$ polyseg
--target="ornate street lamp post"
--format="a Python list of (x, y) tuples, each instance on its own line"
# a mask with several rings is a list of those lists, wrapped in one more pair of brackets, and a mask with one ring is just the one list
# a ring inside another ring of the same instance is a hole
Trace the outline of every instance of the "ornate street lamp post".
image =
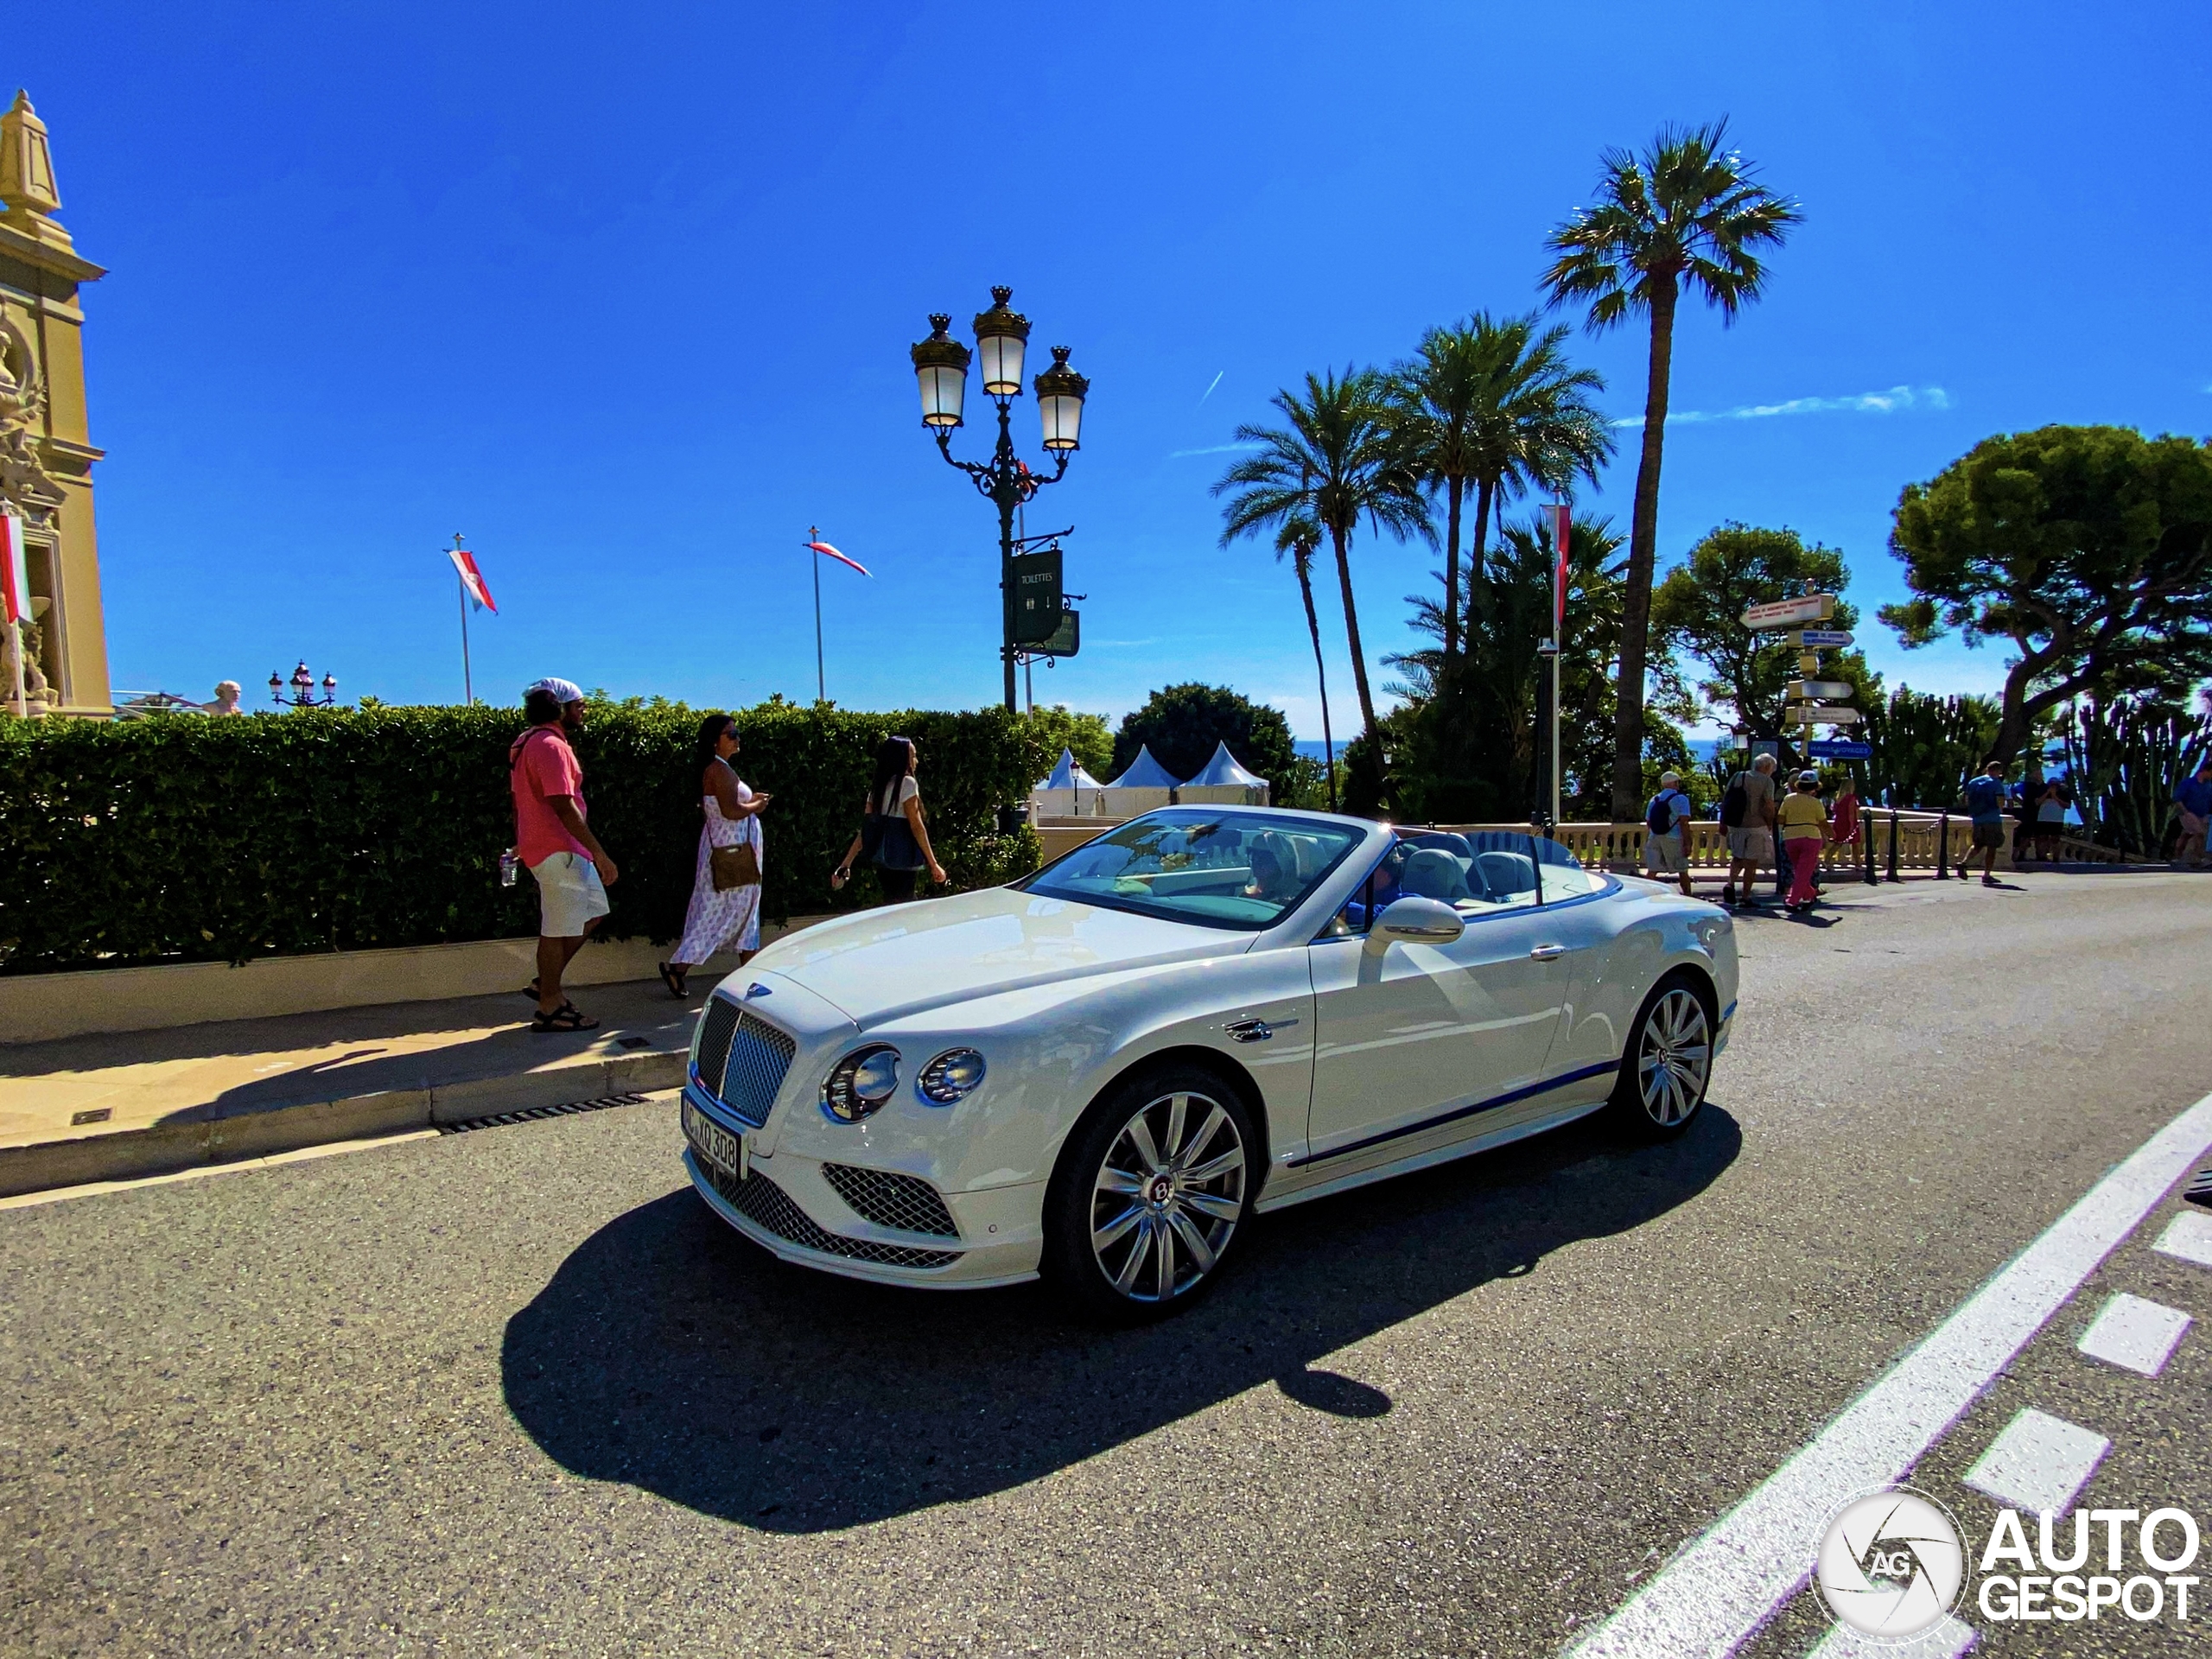
[(334, 702), (337, 682), (334, 676), (327, 673), (321, 681), (321, 696), (316, 697), (316, 682), (302, 659), (289, 677), (290, 696), (284, 695), (288, 683), (279, 673), (272, 673), (269, 681), (273, 700), (279, 707), (307, 708), (331, 706)]
[(1053, 364), (1032, 382), (1039, 401), (1043, 447), (1056, 457), (1056, 468), (1049, 476), (1033, 473), (1016, 456), (1010, 434), (1010, 401), (1020, 395), (1023, 360), (1030, 327), (1027, 319), (1010, 308), (1011, 289), (995, 285), (992, 308), (975, 317), (974, 329), (983, 389), (997, 404), (998, 434), (993, 458), (988, 465), (957, 461), (949, 452), (951, 432), (962, 424), (966, 373), (972, 357), (968, 346), (949, 336), (950, 315), (931, 315), (932, 334), (910, 350), (922, 401), (924, 424), (933, 430), (945, 461), (970, 476), (979, 493), (996, 505), (1001, 522), (1003, 693), (1008, 712), (1016, 710), (1015, 596), (1012, 569), (1015, 512), (1041, 487), (1061, 480), (1078, 444), (1082, 412), (1090, 382), (1067, 365), (1068, 348), (1053, 347)]

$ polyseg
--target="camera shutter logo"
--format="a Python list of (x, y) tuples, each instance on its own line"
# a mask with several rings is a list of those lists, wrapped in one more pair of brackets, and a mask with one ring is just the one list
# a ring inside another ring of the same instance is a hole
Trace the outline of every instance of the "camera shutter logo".
[(1827, 1525), (1816, 1560), (1815, 1576), (1821, 1596), (1838, 1622), (1870, 1637), (1904, 1638), (1926, 1631), (1947, 1617), (1957, 1603), (1965, 1579), (1965, 1554), (1958, 1527), (1942, 1506), (1910, 1490), (1895, 1489), (1863, 1497), (1845, 1507)]

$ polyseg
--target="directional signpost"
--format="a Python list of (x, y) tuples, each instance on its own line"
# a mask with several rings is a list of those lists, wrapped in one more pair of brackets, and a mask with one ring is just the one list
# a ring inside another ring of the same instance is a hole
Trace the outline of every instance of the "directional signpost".
[(1834, 614), (1835, 595), (1813, 594), (1751, 606), (1741, 614), (1742, 626), (1755, 632), (1787, 628), (1792, 631), (1787, 642), (1798, 651), (1799, 677), (1788, 683), (1784, 723), (1802, 727), (1802, 747), (1808, 759), (1867, 759), (1872, 748), (1862, 743), (1813, 739), (1815, 726), (1855, 726), (1864, 722), (1863, 712), (1840, 701), (1852, 696), (1854, 687), (1847, 681), (1818, 678), (1822, 649), (1845, 649), (1854, 642), (1850, 632), (1806, 626), (1827, 621)]

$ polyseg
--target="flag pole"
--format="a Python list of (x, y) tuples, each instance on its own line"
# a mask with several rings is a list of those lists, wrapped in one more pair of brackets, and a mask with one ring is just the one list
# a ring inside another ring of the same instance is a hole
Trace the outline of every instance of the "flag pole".
[(823, 664), (823, 632), (819, 574), (819, 555), (810, 544), (821, 539), (818, 526), (810, 525), (810, 561), (813, 579), (814, 601), (817, 652), (817, 702), (826, 702), (826, 686)]
[(1563, 501), (1554, 505), (1554, 621), (1550, 682), (1550, 811), (1553, 830), (1556, 836), (1560, 818), (1562, 781), (1560, 718), (1561, 658), (1563, 655), (1565, 595), (1571, 525), (1571, 506)]
[[(465, 696), (468, 706), (474, 707), (473, 684), (468, 639), (468, 617), (469, 603), (466, 583), (455, 562), (456, 580), (460, 605), (461, 643), (463, 651)], [(464, 537), (456, 531), (454, 537), (454, 550), (459, 550)]]

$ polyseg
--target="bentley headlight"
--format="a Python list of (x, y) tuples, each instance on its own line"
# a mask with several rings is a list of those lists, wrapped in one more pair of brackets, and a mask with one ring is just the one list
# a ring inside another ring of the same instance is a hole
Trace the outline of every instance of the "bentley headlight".
[(1714, 950), (1718, 939), (1732, 932), (1732, 921), (1725, 916), (1701, 918), (1694, 924), (1692, 931), (1708, 953)]
[(861, 1122), (878, 1109), (897, 1091), (899, 1057), (897, 1049), (880, 1044), (867, 1046), (849, 1054), (836, 1064), (823, 1087), (822, 1110), (835, 1121), (849, 1123)]
[(917, 1080), (917, 1090), (927, 1104), (950, 1106), (974, 1090), (984, 1078), (986, 1067), (983, 1057), (973, 1048), (958, 1048), (938, 1054), (923, 1068)]

